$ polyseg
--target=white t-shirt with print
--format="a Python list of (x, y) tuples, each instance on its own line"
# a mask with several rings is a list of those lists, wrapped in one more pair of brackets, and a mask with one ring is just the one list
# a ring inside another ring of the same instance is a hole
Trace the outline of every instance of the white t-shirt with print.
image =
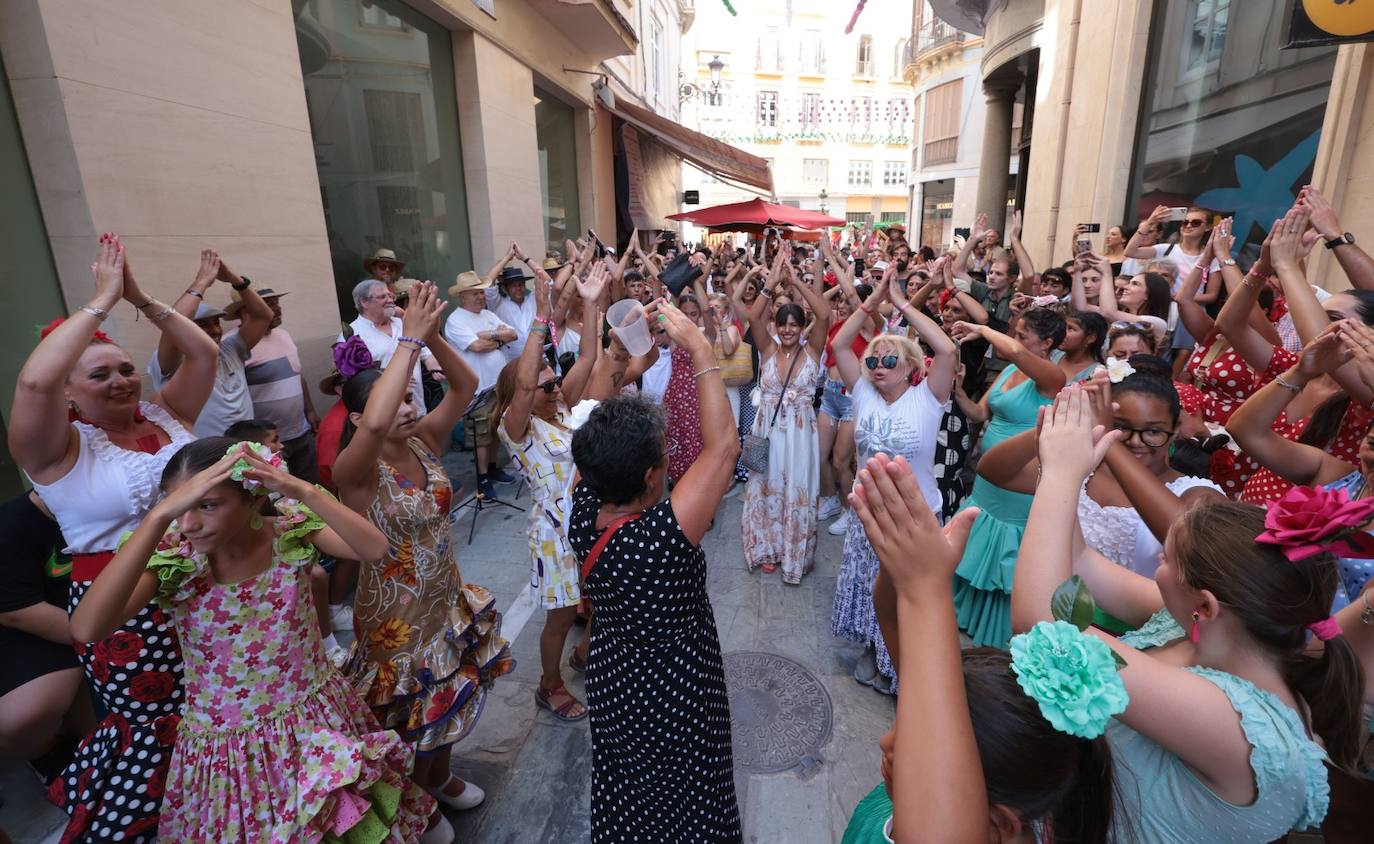
[(934, 475), (934, 465), (937, 440), (944, 409), (933, 394), (926, 380), (908, 389), (895, 401), (889, 404), (867, 378), (861, 376), (851, 392), (853, 403), (855, 439), (859, 466), (863, 466), (869, 458), (880, 452), (893, 456), (903, 455), (910, 464), (928, 506), (936, 515), (941, 512), (942, 501)]

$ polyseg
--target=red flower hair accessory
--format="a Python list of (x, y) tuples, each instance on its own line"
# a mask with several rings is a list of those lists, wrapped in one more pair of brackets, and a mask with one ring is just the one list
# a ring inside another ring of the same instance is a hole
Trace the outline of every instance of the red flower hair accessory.
[(1265, 524), (1266, 530), (1256, 537), (1256, 542), (1279, 546), (1289, 561), (1295, 563), (1325, 551), (1339, 557), (1367, 559), (1374, 558), (1374, 538), (1364, 528), (1374, 517), (1374, 498), (1352, 501), (1346, 491), (1297, 486), (1292, 488), (1279, 499), (1268, 503)]
[[(40, 339), (45, 339), (59, 326), (66, 320), (66, 317), (59, 316), (55, 318), (47, 325), (40, 329)], [(96, 342), (107, 343), (113, 344), (114, 340), (102, 331), (97, 329), (92, 336), (92, 340)]]

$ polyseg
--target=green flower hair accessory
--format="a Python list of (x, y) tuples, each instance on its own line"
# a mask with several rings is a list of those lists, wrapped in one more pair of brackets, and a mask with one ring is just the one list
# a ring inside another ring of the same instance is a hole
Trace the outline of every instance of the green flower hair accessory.
[[(244, 488), (255, 495), (262, 495), (267, 493), (261, 482), (252, 478), (245, 477), (245, 473), (253, 468), (246, 458), (241, 457), (231, 466), (230, 477), (233, 481), (242, 484)], [(229, 456), (239, 451), (240, 447), (245, 445), (258, 457), (276, 467), (280, 467), (284, 464), (281, 456), (274, 453), (264, 445), (254, 442), (240, 442), (233, 445), (226, 451), (225, 456)]]
[(1125, 711), (1130, 698), (1117, 672), (1117, 663), (1109, 646), (1098, 638), (1082, 632), (1070, 622), (1058, 621), (1037, 623), (1029, 632), (1015, 636), (1010, 640), (1011, 664), (1021, 688), (1037, 702), (1041, 713), (1056, 730), (1084, 739), (1093, 739), (1103, 734), (1110, 718)]

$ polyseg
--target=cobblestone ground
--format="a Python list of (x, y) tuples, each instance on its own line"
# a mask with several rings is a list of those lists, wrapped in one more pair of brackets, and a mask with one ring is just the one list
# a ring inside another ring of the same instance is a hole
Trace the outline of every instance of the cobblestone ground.
[[(851, 676), (859, 648), (830, 636), (829, 619), (843, 539), (821, 531), (815, 568), (799, 587), (785, 586), (778, 575), (749, 574), (744, 567), (740, 539), (741, 497), (727, 498), (704, 544), (709, 565), (708, 587), (730, 676), (738, 790), (746, 842), (822, 843), (838, 841), (853, 807), (879, 780), (877, 742), (895, 715), (894, 701), (856, 683)], [(518, 664), (515, 672), (497, 681), (476, 730), (455, 749), (454, 772), (481, 785), (489, 795), (484, 805), (465, 813), (449, 813), (461, 842), (574, 844), (589, 841), (590, 743), (587, 721), (565, 725), (533, 702), (539, 676), (538, 637), (544, 614), (529, 603), (525, 513), (499, 507), (479, 513), (474, 541), (467, 545), (472, 511), (464, 510), (454, 527), (454, 541), (464, 579), (490, 588), (505, 614), (504, 626)], [(64, 814), (43, 802), (37, 782), (23, 766), (0, 762), (0, 826), (18, 842), (57, 842)], [(471, 454), (451, 453), (444, 459), (452, 475), (471, 488)], [(501, 495), (519, 506), (528, 506), (528, 497), (511, 486), (498, 488)], [(585, 700), (582, 677), (564, 671), (570, 690)]]

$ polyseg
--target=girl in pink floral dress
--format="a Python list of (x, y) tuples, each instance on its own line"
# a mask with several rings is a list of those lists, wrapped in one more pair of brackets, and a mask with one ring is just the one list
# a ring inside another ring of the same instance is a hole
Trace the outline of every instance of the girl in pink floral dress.
[[(72, 638), (81, 642), (101, 639), (154, 597), (172, 615), (183, 646), (186, 702), (167, 779), (159, 829), (159, 841), (254, 842), (412, 842), (420, 840), (434, 801), (409, 779), (414, 753), (397, 735), (383, 729), (346, 681), (326, 660), (311, 595), (309, 570), (321, 552), (355, 558), (379, 554), (386, 539), (360, 515), (268, 462), (266, 448), (210, 437), (184, 446), (171, 460), (161, 478), (166, 496), (122, 543), (114, 559), (92, 585), (71, 619)], [(263, 519), (260, 492), (280, 493), (275, 518)]]

